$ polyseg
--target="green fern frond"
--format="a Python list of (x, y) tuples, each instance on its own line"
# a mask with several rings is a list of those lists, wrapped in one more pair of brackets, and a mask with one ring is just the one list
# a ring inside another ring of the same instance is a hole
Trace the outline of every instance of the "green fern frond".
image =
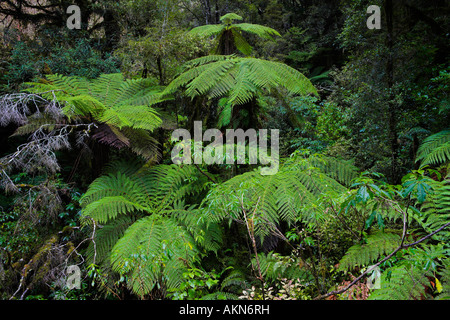
[(275, 36), (281, 36), (278, 32), (272, 28), (260, 25), (245, 23), (233, 24), (234, 20), (242, 20), (242, 17), (234, 13), (228, 13), (221, 17), (220, 20), (223, 24), (215, 25), (208, 25), (196, 27), (189, 32), (190, 34), (205, 37), (216, 36), (217, 47), (214, 51), (219, 54), (229, 54), (221, 51), (222, 46), (225, 42), (230, 41), (229, 37), (232, 37), (231, 41), (234, 42), (236, 49), (244, 55), (249, 56), (252, 52), (252, 47), (242, 35), (243, 32), (253, 34), (265, 39), (271, 39)]
[(198, 36), (208, 38), (212, 36), (220, 34), (220, 32), (224, 29), (223, 25), (203, 25), (205, 26), (200, 26), (193, 29), (189, 31), (189, 34)]
[(206, 94), (209, 90), (215, 86), (217, 86), (220, 80), (227, 72), (230, 69), (235, 65), (227, 59), (226, 61), (220, 61), (215, 63), (209, 64), (209, 68), (205, 68), (205, 70), (199, 74), (186, 85), (186, 93), (189, 97), (193, 98), (197, 96)]
[(441, 271), (439, 272), (440, 278), (440, 282), (442, 286), (442, 290), (435, 299), (440, 300), (450, 300), (450, 259), (448, 258), (447, 257), (443, 263), (443, 267)]
[(252, 54), (253, 48), (247, 41), (243, 36), (241, 32), (236, 28), (231, 29), (231, 30), (233, 37), (234, 43), (236, 47), (240, 52), (246, 56), (248, 56)]
[(156, 284), (162, 279), (167, 288), (176, 288), (183, 279), (181, 274), (187, 271), (188, 267), (198, 258), (198, 252), (194, 240), (185, 229), (178, 225), (173, 219), (156, 215), (152, 215), (141, 219), (136, 222), (126, 230), (124, 236), (119, 239), (112, 250), (111, 257), (112, 269), (121, 274), (128, 274), (130, 278), (129, 284), (133, 291), (140, 295), (144, 295), (150, 292)]
[(273, 39), (273, 36), (277, 36), (281, 37), (281, 36), (278, 31), (275, 30), (269, 27), (264, 26), (260, 25), (245, 23), (238, 23), (240, 24), (235, 24), (234, 27), (245, 32), (255, 34), (264, 39), (269, 39), (269, 40)]
[(234, 57), (236, 57), (236, 55), (207, 55), (209, 56), (205, 56), (197, 58), (196, 58), (185, 63), (182, 67), (182, 72), (186, 72), (188, 70), (193, 69), (196, 67), (209, 64), (215, 62), (224, 61)]
[(428, 271), (424, 271), (423, 269), (412, 266), (402, 266), (395, 266), (388, 269), (383, 272), (381, 278), (381, 289), (374, 290), (369, 297), (370, 300), (419, 300), (431, 298), (426, 289), (431, 284), (427, 276), (433, 275)]
[(365, 244), (357, 244), (349, 248), (344, 256), (339, 263), (339, 270), (343, 271), (348, 269), (352, 270), (357, 267), (368, 266), (382, 256), (390, 253), (400, 245), (401, 238), (398, 234), (390, 233), (380, 231), (368, 237)]
[(296, 70), (288, 66), (281, 63), (253, 58), (242, 58), (234, 56), (225, 56), (221, 58), (215, 56), (210, 59), (198, 59), (190, 64), (191, 68), (179, 75), (165, 90), (163, 94), (171, 94), (181, 88), (186, 88), (186, 94), (192, 98), (206, 94), (210, 99), (226, 97), (231, 105), (241, 105), (256, 97), (261, 92), (269, 93), (278, 88), (285, 88), (289, 93), (301, 95), (312, 94), (317, 94), (316, 90), (309, 80), (302, 74)]
[(311, 163), (316, 166), (322, 171), (331, 177), (340, 182), (348, 186), (354, 178), (356, 178), (358, 174), (358, 169), (349, 161), (339, 160), (335, 158), (329, 157), (316, 156), (311, 158)]
[(124, 215), (129, 214), (135, 212), (145, 211), (149, 211), (149, 208), (143, 206), (129, 200), (122, 196), (109, 196), (98, 200), (93, 203), (88, 205), (83, 211), (83, 214), (90, 217), (94, 219), (100, 223), (105, 223), (116, 218), (119, 215)]
[[(205, 57), (196, 59), (192, 61), (185, 65), (185, 71), (176, 78), (165, 88), (163, 92), (163, 96), (170, 95), (176, 92), (179, 88), (184, 87), (193, 80), (204, 72), (208, 70), (210, 63), (221, 62), (230, 58), (226, 56), (208, 56), (206, 60)], [(210, 81), (216, 81), (213, 77)]]
[[(426, 201), (422, 206), (419, 214), (415, 213), (413, 216), (428, 233), (438, 229), (447, 223), (450, 218), (450, 180), (448, 176), (447, 178), (440, 182), (435, 181), (433, 184), (433, 193), (430, 193)], [(433, 239), (440, 241), (448, 241), (450, 238), (450, 230), (447, 228), (438, 233), (433, 236)]]
[(86, 251), (86, 256), (89, 263), (95, 263), (95, 264), (109, 269), (110, 265), (109, 257), (112, 249), (117, 242), (124, 234), (127, 228), (131, 226), (135, 221), (135, 217), (131, 216), (122, 216), (109, 223), (102, 226), (96, 231), (95, 238), (95, 242), (90, 242), (90, 243)]
[[(311, 222), (323, 219), (325, 209), (318, 199), (330, 188), (337, 192), (346, 191), (345, 187), (316, 168), (312, 170), (312, 164), (306, 159), (293, 158), (281, 165), (277, 174), (267, 176), (263, 176), (256, 170), (236, 176), (213, 188), (208, 194), (202, 204), (202, 211), (207, 216), (207, 220), (218, 222), (229, 219), (237, 219), (241, 221), (252, 218), (255, 234), (262, 240), (275, 231), (275, 227), (283, 221), (291, 224), (298, 219)], [(243, 211), (245, 210), (246, 218)]]
[(59, 102), (68, 104), (67, 112), (75, 107), (79, 107), (71, 111), (76, 115), (84, 115), (103, 111), (108, 108), (117, 108), (127, 106), (135, 106), (152, 105), (163, 99), (160, 95), (161, 89), (159, 89), (147, 79), (126, 80), (122, 74), (119, 73), (115, 74), (104, 74), (95, 79), (90, 80), (78, 77), (69, 77), (56, 74), (47, 76), (47, 80), (43, 83), (27, 83), (31, 86), (26, 91), (42, 95), (45, 99), (52, 100), (57, 99)]
[(433, 164), (438, 164), (445, 163), (449, 161), (450, 161), (450, 141), (447, 141), (447, 142), (440, 146), (434, 149), (431, 153), (427, 155), (422, 163), (423, 167), (424, 165)]
[(54, 130), (57, 127), (58, 123), (51, 117), (45, 114), (43, 114), (38, 117), (32, 117), (34, 116), (28, 117), (27, 123), (17, 128), (16, 130), (12, 136), (19, 136), (28, 135), (35, 132), (37, 130), (41, 128), (44, 130), (49, 132)]
[(87, 191), (80, 200), (83, 207), (91, 204), (106, 197), (118, 197), (120, 196), (125, 197), (132, 202), (143, 203), (143, 190), (134, 175), (126, 175), (119, 171), (113, 174), (104, 175), (98, 178), (93, 182), (92, 182)]
[(435, 165), (443, 163), (450, 161), (450, 130), (447, 129), (440, 132), (430, 136), (424, 140), (418, 151), (416, 161), (421, 163), (421, 166), (430, 165), (430, 164)]
[[(183, 188), (186, 180), (191, 178), (196, 170), (190, 166), (164, 165), (149, 168), (144, 167), (132, 174), (125, 174), (119, 171), (115, 173), (102, 176), (96, 179), (91, 185), (80, 201), (83, 207), (83, 215), (92, 217), (99, 221), (104, 222), (133, 210), (152, 212), (155, 210), (161, 210), (190, 194), (195, 192), (196, 188)], [(114, 204), (109, 204), (106, 199), (111, 200)]]
[(127, 283), (133, 292), (141, 296), (150, 293), (156, 284), (168, 289), (178, 287), (183, 279), (183, 273), (198, 259), (200, 252), (217, 251), (222, 241), (222, 233), (218, 225), (204, 220), (195, 207), (185, 207), (184, 202), (189, 198), (194, 198), (205, 191), (205, 178), (192, 166), (165, 165), (151, 166), (147, 164), (140, 167), (138, 163), (127, 166), (123, 161), (109, 166), (106, 174), (95, 180), (80, 201), (82, 205), (82, 216), (86, 222), (93, 224), (92, 219), (98, 224), (103, 224), (95, 235), (95, 247), (89, 246), (89, 257), (93, 259), (95, 251), (102, 268), (112, 268), (111, 270), (127, 277)]
[[(258, 258), (262, 274), (266, 280), (271, 281), (276, 281), (283, 278), (292, 279), (299, 279), (305, 282), (308, 282), (312, 280), (312, 274), (305, 268), (301, 268), (298, 261), (293, 260), (292, 257), (281, 256), (278, 254), (272, 252), (266, 253), (268, 254), (260, 253), (258, 254)], [(253, 257), (252, 261), (253, 265), (257, 265), (255, 260)]]
[(234, 269), (221, 281), (221, 290), (225, 290), (226, 289), (230, 291), (230, 289), (234, 289), (240, 292), (244, 289), (248, 287), (248, 284), (245, 278), (245, 274), (242, 271)]
[(136, 129), (142, 129), (152, 131), (161, 126), (162, 122), (159, 116), (155, 110), (145, 105), (139, 106), (124, 105), (126, 106), (120, 106), (107, 109), (99, 118), (100, 121), (107, 123), (121, 129), (124, 127), (128, 127)]
[(176, 209), (170, 212), (170, 215), (174, 217), (178, 222), (181, 225), (191, 234), (200, 248), (203, 248), (207, 251), (217, 253), (220, 248), (223, 241), (223, 231), (219, 224), (206, 221), (202, 215), (200, 210), (191, 208), (186, 209), (188, 210), (180, 209)]
[(58, 75), (49, 75), (43, 83), (29, 83), (30, 87), (26, 91), (39, 94), (52, 101), (56, 100), (63, 105), (62, 111), (69, 121), (92, 121), (106, 125), (105, 129), (96, 136), (101, 142), (116, 147), (128, 146), (134, 152), (148, 160), (158, 156), (156, 141), (144, 131), (151, 132), (163, 124), (161, 117), (152, 105), (172, 98), (170, 94), (161, 95), (162, 88), (158, 87), (148, 79), (126, 80), (120, 72), (116, 74), (104, 74), (95, 79), (90, 80), (78, 77), (69, 77)]
[(100, 117), (107, 108), (106, 106), (94, 97), (85, 94), (81, 94), (76, 96), (71, 96), (59, 97), (59, 101), (64, 103), (64, 107), (62, 109), (63, 113), (70, 119), (68, 120), (76, 119), (82, 117), (91, 116), (94, 118)]
[(226, 23), (230, 23), (235, 20), (243, 20), (243, 17), (237, 14), (233, 13), (228, 13), (220, 17), (220, 21)]
[[(244, 104), (252, 99), (255, 95), (258, 89), (248, 78), (249, 72), (250, 70), (248, 66), (244, 64), (239, 70), (236, 74), (234, 84), (229, 91), (228, 104), (233, 105), (240, 105)], [(223, 89), (222, 87), (222, 92), (225, 91), (224, 88), (228, 88), (225, 85)]]
[(226, 98), (220, 100), (218, 104), (218, 108), (219, 118), (217, 124), (218, 127), (221, 128), (228, 126), (230, 124), (232, 117), (232, 106), (228, 101)]

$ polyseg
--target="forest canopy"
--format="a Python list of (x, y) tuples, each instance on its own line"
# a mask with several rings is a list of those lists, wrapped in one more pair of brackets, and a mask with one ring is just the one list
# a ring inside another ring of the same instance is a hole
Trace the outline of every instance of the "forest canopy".
[(120, 1), (73, 0), (67, 1), (3, 0), (0, 5), (0, 300), (450, 300), (450, 126), (449, 1), (398, 0), (286, 1), (282, 0)]

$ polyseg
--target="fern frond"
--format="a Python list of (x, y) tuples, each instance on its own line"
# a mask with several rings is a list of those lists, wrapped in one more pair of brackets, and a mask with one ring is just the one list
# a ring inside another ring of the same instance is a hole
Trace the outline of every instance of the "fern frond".
[(233, 38), (236, 49), (246, 56), (248, 56), (252, 53), (253, 49), (253, 48), (247, 41), (243, 36), (240, 31), (236, 28), (232, 28), (231, 31), (233, 35)]
[(380, 256), (391, 253), (394, 250), (400, 245), (401, 238), (398, 234), (383, 232), (380, 231), (369, 236), (366, 244), (357, 244), (349, 248), (344, 256), (339, 263), (339, 270), (343, 271), (348, 269), (352, 270), (357, 267), (367, 266), (377, 260)]
[(147, 211), (150, 209), (129, 200), (122, 196), (110, 196), (108, 197), (104, 197), (87, 206), (83, 211), (83, 214), (90, 217), (94, 219), (100, 223), (105, 223), (116, 218), (119, 215), (124, 215), (135, 212), (143, 211)]
[(157, 113), (154, 109), (144, 105), (140, 106), (123, 105), (118, 107), (110, 108), (105, 111), (99, 119), (101, 121), (122, 129), (124, 127), (128, 127), (136, 129), (142, 129), (152, 131), (161, 126), (162, 121)]
[(149, 161), (152, 160), (159, 160), (161, 156), (159, 150), (159, 142), (150, 134), (148, 130), (129, 128), (131, 127), (124, 127), (121, 131), (130, 142), (130, 147), (131, 151), (140, 156), (144, 159)]
[(190, 208), (186, 210), (182, 209), (177, 209), (170, 211), (170, 215), (176, 219), (180, 225), (182, 225), (193, 237), (200, 248), (203, 248), (208, 251), (217, 253), (220, 248), (223, 241), (223, 231), (219, 224), (215, 223), (208, 223), (201, 214), (201, 210)]
[(194, 28), (188, 32), (188, 34), (208, 38), (212, 36), (220, 34), (224, 28), (224, 26), (222, 25), (203, 25), (205, 26), (201, 26)]
[(232, 69), (234, 66), (234, 61), (226, 60), (210, 64), (208, 68), (205, 68), (205, 70), (197, 75), (186, 87), (186, 93), (189, 97), (194, 98), (195, 96), (202, 95), (206, 94), (213, 86), (217, 85), (222, 77), (226, 74), (228, 70)]
[[(434, 181), (433, 186), (433, 193), (430, 193), (426, 202), (422, 205), (420, 214), (413, 214), (414, 217), (426, 231), (430, 233), (448, 223), (450, 216), (450, 178), (448, 177), (441, 182)], [(450, 230), (447, 228), (438, 233), (433, 236), (433, 239), (440, 241), (448, 241), (450, 238)]]
[(424, 165), (433, 164), (438, 164), (445, 163), (449, 161), (450, 161), (450, 141), (447, 141), (447, 142), (440, 146), (434, 149), (431, 153), (427, 155), (422, 163), (423, 167)]
[[(125, 175), (120, 172), (116, 172), (113, 174), (103, 175), (92, 182), (89, 187), (87, 191), (80, 200), (81, 205), (84, 206), (88, 205), (105, 197), (112, 196), (125, 196), (129, 193), (134, 193), (137, 197), (141, 191), (139, 189), (135, 192), (133, 186), (136, 182), (127, 175)], [(133, 195), (130, 196), (133, 198)]]
[(416, 162), (420, 161), (422, 166), (428, 165), (430, 164), (435, 165), (443, 163), (450, 161), (450, 130), (447, 129), (440, 132), (430, 136), (424, 140), (420, 147), (417, 153)]
[(213, 58), (203, 59), (198, 59), (189, 65), (191, 68), (185, 71), (170, 83), (163, 94), (170, 94), (181, 88), (186, 88), (187, 95), (192, 98), (199, 96), (206, 95), (210, 98), (221, 98), (225, 97), (229, 99), (231, 105), (241, 105), (256, 97), (261, 92), (269, 93), (273, 90), (281, 87), (287, 89), (289, 93), (302, 95), (311, 94), (317, 94), (316, 90), (309, 80), (302, 74), (296, 70), (288, 66), (281, 63), (253, 58), (244, 58), (233, 56), (225, 56), (221, 58), (214, 56)]
[(430, 285), (429, 279), (426, 277), (433, 275), (428, 271), (424, 271), (423, 269), (412, 266), (402, 266), (395, 266), (388, 269), (383, 272), (381, 278), (381, 288), (373, 291), (369, 297), (369, 300), (414, 300), (429, 299), (430, 295), (426, 292), (426, 288)]
[(49, 132), (54, 130), (58, 124), (53, 118), (45, 114), (43, 114), (38, 117), (32, 117), (34, 116), (28, 117), (27, 123), (17, 128), (13, 135), (11, 136), (19, 136), (28, 135), (32, 133), (41, 128)]
[[(114, 74), (104, 74), (95, 79), (90, 80), (79, 77), (70, 77), (59, 75), (48, 75), (45, 83), (27, 83), (31, 86), (26, 91), (42, 95), (46, 99), (52, 100), (56, 99), (60, 102), (65, 104), (63, 110), (67, 116), (87, 116), (92, 115), (99, 121), (108, 120), (108, 115), (104, 115), (104, 112), (113, 109), (118, 113), (122, 110), (124, 110), (123, 118), (128, 118), (133, 115), (131, 110), (134, 105), (136, 112), (145, 117), (144, 110), (149, 117), (148, 121), (155, 120), (152, 126), (157, 126), (161, 119), (154, 119), (158, 113), (148, 106), (165, 100), (168, 97), (161, 97), (161, 88), (155, 86), (150, 80), (146, 79), (125, 80), (124, 76), (120, 73)], [(147, 106), (146, 110), (143, 106)]]
[(90, 242), (90, 243), (86, 251), (86, 256), (89, 263), (94, 263), (103, 267), (104, 268), (110, 268), (110, 263), (109, 259), (111, 250), (117, 242), (124, 234), (127, 228), (133, 224), (136, 219), (132, 216), (123, 216), (103, 226), (96, 231), (94, 241)]
[(62, 109), (63, 113), (70, 119), (91, 116), (94, 118), (99, 118), (106, 109), (107, 111), (107, 107), (97, 99), (89, 95), (83, 94), (75, 96), (60, 96), (58, 101), (64, 103), (64, 107)]
[(226, 289), (230, 291), (230, 289), (234, 289), (239, 291), (240, 292), (247, 287), (248, 287), (248, 284), (245, 278), (245, 274), (241, 271), (235, 269), (230, 272), (221, 282), (221, 287), (220, 285), (221, 290), (225, 290)]
[(104, 223), (120, 215), (135, 211), (146, 211), (150, 209), (146, 206), (146, 200), (144, 196), (144, 191), (139, 184), (136, 178), (125, 175), (120, 172), (99, 177), (91, 184), (88, 190), (79, 201), (83, 205), (82, 216), (89, 216), (102, 223)]
[(220, 21), (226, 23), (230, 23), (235, 20), (243, 20), (243, 17), (237, 14), (233, 13), (228, 13), (220, 17)]
[(208, 55), (206, 56), (200, 57), (186, 62), (183, 66), (182, 71), (184, 72), (191, 69), (195, 68), (195, 67), (215, 62), (217, 62), (231, 59), (232, 58), (237, 56), (233, 55)]
[(242, 17), (234, 13), (229, 13), (219, 18), (222, 24), (218, 25), (207, 25), (194, 28), (188, 33), (195, 35), (206, 37), (216, 36), (217, 46), (215, 50), (216, 52), (221, 53), (218, 49), (223, 42), (225, 37), (224, 34), (231, 35), (233, 39), (236, 49), (248, 57), (252, 53), (252, 48), (245, 38), (243, 37), (242, 32), (254, 34), (264, 39), (272, 39), (273, 36), (281, 36), (278, 32), (272, 28), (260, 25), (246, 23), (234, 24), (234, 20), (242, 20)]
[[(122, 162), (109, 166), (106, 175), (100, 177), (93, 182), (81, 200), (83, 217), (93, 219), (98, 223), (105, 224), (97, 232), (95, 240), (97, 250), (90, 248), (90, 257), (97, 253), (103, 268), (111, 267), (113, 271), (127, 276), (129, 286), (135, 294), (144, 295), (150, 292), (157, 283), (165, 288), (176, 288), (183, 279), (183, 273), (198, 257), (201, 252), (218, 250), (222, 240), (222, 233), (218, 225), (204, 220), (194, 207), (185, 208), (184, 201), (190, 197), (195, 198), (200, 193), (204, 192), (206, 178), (191, 166), (163, 165), (156, 166), (133, 164), (128, 166)], [(111, 263), (105, 262), (106, 256)]]
[(167, 288), (176, 288), (183, 280), (182, 274), (197, 258), (198, 252), (194, 240), (185, 229), (178, 225), (173, 219), (155, 215), (153, 215), (139, 220), (127, 229), (123, 237), (116, 242), (111, 254), (112, 269), (121, 274), (129, 274), (129, 284), (133, 291), (140, 295), (144, 295), (150, 292), (158, 281), (162, 279)]
[(238, 23), (240, 24), (235, 24), (234, 27), (245, 32), (255, 34), (264, 39), (268, 39), (270, 40), (275, 36), (281, 36), (278, 31), (269, 27), (254, 24), (246, 23)]
[[(305, 268), (301, 268), (298, 261), (292, 260), (292, 257), (281, 256), (276, 253), (270, 252), (266, 254), (262, 253), (258, 254), (258, 257), (262, 274), (263, 274), (264, 278), (270, 281), (276, 281), (283, 278), (292, 279), (299, 279), (304, 282), (308, 282), (312, 280), (312, 274)], [(252, 259), (253, 264), (255, 265), (255, 259)]]
[[(247, 65), (243, 65), (239, 70), (236, 75), (234, 79), (234, 85), (230, 89), (228, 95), (229, 96), (227, 101), (229, 105), (241, 105), (246, 103), (250, 101), (254, 96), (258, 89), (253, 83), (249, 81), (248, 76), (250, 70)], [(224, 83), (226, 84), (221, 88), (222, 90), (218, 92), (219, 94), (225, 91), (225, 88), (228, 88), (228, 83)]]
[(283, 221), (291, 224), (299, 218), (309, 222), (321, 220), (325, 208), (318, 200), (326, 190), (332, 188), (337, 192), (346, 191), (345, 187), (316, 168), (311, 170), (312, 165), (306, 158), (302, 163), (297, 157), (281, 165), (277, 174), (267, 176), (263, 176), (256, 170), (236, 176), (213, 188), (208, 194), (202, 204), (202, 211), (207, 216), (207, 220), (218, 222), (229, 219), (245, 220), (244, 211), (248, 219), (252, 219), (255, 235), (259, 237), (261, 241), (267, 236), (275, 232), (275, 228)]
[(439, 272), (441, 285), (442, 285), (442, 290), (436, 298), (438, 300), (450, 300), (450, 259), (446, 258), (443, 263), (443, 269)]
[(349, 161), (340, 160), (332, 157), (326, 157), (314, 156), (310, 158), (312, 164), (331, 177), (345, 185), (349, 186), (352, 180), (357, 177), (358, 169)]

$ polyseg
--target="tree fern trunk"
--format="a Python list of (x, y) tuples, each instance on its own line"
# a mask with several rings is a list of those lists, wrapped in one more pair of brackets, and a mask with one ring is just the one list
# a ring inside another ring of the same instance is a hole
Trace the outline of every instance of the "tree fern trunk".
[(220, 37), (219, 50), (218, 54), (226, 55), (230, 55), (238, 52), (234, 43), (234, 38), (233, 34), (231, 30), (224, 30), (224, 31)]
[(92, 152), (92, 159), (91, 163), (92, 167), (92, 179), (94, 180), (100, 176), (104, 167), (109, 161), (110, 155), (110, 151), (109, 147), (103, 144), (96, 141), (93, 141)]

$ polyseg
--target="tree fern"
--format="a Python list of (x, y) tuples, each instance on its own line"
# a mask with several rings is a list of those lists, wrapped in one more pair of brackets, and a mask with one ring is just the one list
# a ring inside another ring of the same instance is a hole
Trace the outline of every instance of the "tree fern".
[(286, 90), (288, 94), (298, 95), (317, 94), (316, 90), (309, 80), (300, 72), (282, 63), (253, 58), (245, 58), (234, 56), (224, 56), (216, 55), (195, 59), (187, 63), (183, 72), (168, 85), (162, 95), (170, 95), (184, 87), (186, 95), (192, 99), (199, 96), (204, 96), (210, 99), (226, 99), (222, 103), (220, 118), (224, 124), (230, 122), (222, 119), (230, 119), (233, 112), (233, 108), (239, 105), (244, 105), (253, 101), (262, 95), (273, 93), (277, 90)]
[[(90, 80), (79, 77), (68, 77), (56, 74), (47, 76), (47, 79), (39, 83), (29, 83), (30, 87), (26, 91), (36, 93), (51, 101), (55, 100), (64, 105), (62, 109), (63, 114), (71, 121), (93, 121), (104, 124), (95, 131), (93, 136), (98, 138), (101, 142), (107, 143), (115, 147), (128, 146), (136, 153), (148, 159), (156, 154), (156, 140), (147, 134), (162, 125), (162, 119), (156, 110), (150, 106), (171, 97), (162, 98), (161, 89), (153, 84), (149, 79), (125, 80), (122, 74), (106, 74), (94, 79)], [(141, 137), (136, 140), (136, 136)]]
[(206, 251), (218, 251), (222, 235), (219, 228), (213, 223), (208, 226), (194, 206), (187, 207), (183, 204), (187, 198), (203, 192), (206, 178), (191, 166), (161, 165), (152, 167), (131, 165), (131, 167), (121, 163), (108, 169), (106, 174), (95, 180), (81, 199), (83, 217), (88, 223), (92, 219), (102, 226), (95, 235), (94, 241), (89, 248), (89, 257), (98, 256), (102, 268), (107, 269), (112, 268), (115, 272), (127, 276), (129, 288), (137, 295), (143, 296), (151, 292), (155, 285), (167, 289), (177, 287), (182, 279), (182, 273), (188, 268)]
[(234, 13), (229, 13), (219, 18), (222, 24), (218, 25), (208, 25), (197, 27), (191, 30), (190, 34), (206, 37), (216, 36), (216, 41), (217, 43), (213, 53), (218, 54), (233, 54), (234, 48), (238, 51), (247, 56), (251, 54), (253, 49), (251, 46), (243, 36), (242, 32), (253, 34), (265, 39), (271, 39), (275, 36), (281, 36), (278, 32), (272, 28), (260, 25), (246, 23), (234, 24), (234, 20), (242, 20), (242, 17)]
[(244, 212), (248, 219), (251, 219), (255, 234), (260, 240), (276, 231), (276, 227), (282, 221), (292, 223), (298, 219), (311, 222), (317, 222), (324, 218), (325, 207), (318, 200), (326, 191), (331, 189), (338, 193), (347, 190), (343, 185), (328, 176), (311, 164), (316, 160), (295, 156), (282, 164), (278, 173), (270, 176), (263, 176), (257, 171), (252, 171), (236, 176), (212, 189), (203, 202), (202, 209), (208, 220), (217, 222), (229, 219), (241, 221), (245, 220)]

